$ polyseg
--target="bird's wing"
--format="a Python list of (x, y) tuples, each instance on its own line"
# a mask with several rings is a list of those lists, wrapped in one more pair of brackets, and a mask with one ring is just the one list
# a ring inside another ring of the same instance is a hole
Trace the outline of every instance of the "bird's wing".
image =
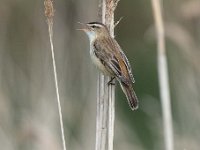
[(116, 41), (115, 39), (114, 41), (120, 51), (121, 54), (126, 65), (128, 69), (129, 74), (132, 82), (135, 83), (135, 81), (132, 73), (132, 69), (130, 64), (125, 54), (121, 49), (119, 45)]
[(111, 38), (105, 38), (103, 39), (98, 39), (94, 41), (94, 45), (95, 49), (94, 54), (98, 57), (108, 70), (111, 70), (114, 75), (126, 84), (128, 84), (132, 81), (133, 83), (134, 81), (131, 71), (131, 68), (129, 63), (125, 55), (115, 40)]

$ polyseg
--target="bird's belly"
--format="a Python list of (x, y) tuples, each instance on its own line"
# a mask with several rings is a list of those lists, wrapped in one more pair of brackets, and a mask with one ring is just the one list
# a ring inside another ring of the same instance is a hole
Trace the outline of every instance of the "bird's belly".
[(111, 72), (103, 65), (99, 58), (98, 59), (94, 53), (94, 51), (90, 51), (91, 61), (92, 59), (92, 61), (99, 70), (104, 74), (110, 76), (112, 76)]

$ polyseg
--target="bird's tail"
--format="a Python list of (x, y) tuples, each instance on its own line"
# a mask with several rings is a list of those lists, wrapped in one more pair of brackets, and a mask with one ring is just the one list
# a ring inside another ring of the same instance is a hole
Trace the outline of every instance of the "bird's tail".
[(138, 107), (138, 99), (135, 92), (134, 92), (133, 88), (131, 84), (126, 84), (122, 82), (120, 82), (121, 87), (124, 93), (125, 94), (128, 101), (129, 105), (130, 106), (132, 110), (136, 110)]

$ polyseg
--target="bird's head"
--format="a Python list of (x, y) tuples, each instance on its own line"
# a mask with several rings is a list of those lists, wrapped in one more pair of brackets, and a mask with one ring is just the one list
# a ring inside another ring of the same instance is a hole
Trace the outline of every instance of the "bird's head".
[(88, 36), (90, 40), (93, 40), (100, 37), (110, 36), (109, 33), (108, 29), (107, 28), (104, 24), (97, 22), (91, 22), (89, 23), (85, 23), (87, 24), (79, 23), (83, 25), (83, 28), (77, 30), (80, 30), (85, 31), (85, 32)]

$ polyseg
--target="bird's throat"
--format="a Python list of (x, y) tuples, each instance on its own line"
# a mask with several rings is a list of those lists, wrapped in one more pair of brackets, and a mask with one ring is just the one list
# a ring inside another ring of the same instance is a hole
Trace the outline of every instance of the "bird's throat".
[(91, 32), (86, 32), (87, 36), (88, 35), (90, 43), (96, 39), (96, 36), (95, 32), (89, 31)]

